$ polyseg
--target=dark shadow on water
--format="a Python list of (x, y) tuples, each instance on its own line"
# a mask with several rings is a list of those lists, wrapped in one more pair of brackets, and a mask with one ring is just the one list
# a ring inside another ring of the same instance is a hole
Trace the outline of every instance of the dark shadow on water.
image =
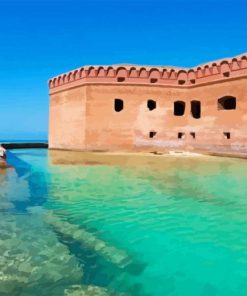
[(27, 174), (31, 170), (31, 166), (30, 165), (19, 158), (13, 153), (7, 150), (6, 154), (7, 158), (7, 162), (14, 168), (19, 178)]
[[(131, 254), (131, 258), (133, 258), (131, 261), (131, 263), (128, 263), (125, 267), (120, 270), (123, 271), (124, 271), (134, 276), (138, 276), (142, 274), (147, 266), (147, 264), (139, 260), (135, 259), (135, 255)], [(88, 232), (91, 233), (99, 233), (98, 229), (91, 227), (90, 227), (85, 223), (82, 222), (84, 221), (80, 221), (80, 228), (82, 228)], [(66, 219), (69, 223), (73, 224), (73, 219), (68, 219), (70, 218)], [(100, 237), (100, 234), (98, 234), (98, 238), (103, 240), (104, 242), (104, 238)], [(111, 264), (109, 265), (113, 266), (115, 265)], [(82, 248), (87, 248), (86, 246)], [(72, 241), (70, 238), (69, 241)], [(108, 261), (103, 260), (106, 262)]]
[(110, 295), (118, 295), (127, 296), (152, 296), (145, 293), (141, 284), (138, 283), (138, 275), (143, 272), (145, 266), (138, 266), (138, 264), (131, 264), (125, 268), (122, 269), (111, 263), (101, 256), (96, 252), (92, 250), (78, 242), (63, 234), (54, 230), (60, 242), (67, 246), (71, 254), (75, 256), (79, 262), (83, 272), (82, 285), (94, 285), (107, 288), (110, 292)]
[[(18, 198), (11, 200), (15, 207), (7, 211), (15, 213), (25, 213), (28, 207), (36, 206), (40, 206), (47, 200), (48, 194), (47, 182), (45, 173), (37, 172), (33, 172), (31, 166), (26, 162), (17, 157), (15, 154), (10, 151), (7, 151), (7, 159), (8, 163), (12, 166), (16, 174), (16, 181), (18, 184), (18, 189), (22, 189), (29, 196), (24, 196), (27, 198), (18, 200)], [(20, 194), (17, 190), (16, 195)]]

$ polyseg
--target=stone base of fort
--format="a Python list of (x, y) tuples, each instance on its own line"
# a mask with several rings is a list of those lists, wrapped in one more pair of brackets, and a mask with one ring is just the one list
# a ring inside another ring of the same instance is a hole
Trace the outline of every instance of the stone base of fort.
[(55, 149), (49, 148), (49, 155), (52, 163), (59, 164), (92, 164), (97, 163), (99, 159), (106, 159), (110, 162), (114, 162), (116, 160), (122, 159), (124, 164), (126, 157), (130, 158), (137, 157), (165, 157), (193, 157), (208, 156), (227, 157), (236, 158), (247, 159), (247, 150), (242, 151), (238, 151), (230, 150), (226, 147), (219, 146), (217, 147), (210, 147), (210, 149), (203, 148), (185, 147), (178, 149), (155, 149), (153, 146), (153, 149), (149, 149), (115, 150), (84, 150), (76, 149), (72, 150), (68, 149)]

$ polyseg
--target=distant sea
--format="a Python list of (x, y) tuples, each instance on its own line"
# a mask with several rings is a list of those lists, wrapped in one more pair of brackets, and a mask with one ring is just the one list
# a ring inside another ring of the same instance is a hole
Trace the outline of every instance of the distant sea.
[(10, 140), (0, 139), (0, 143), (48, 143), (48, 140), (47, 139), (33, 140), (29, 140), (25, 139), (21, 140), (11, 139)]

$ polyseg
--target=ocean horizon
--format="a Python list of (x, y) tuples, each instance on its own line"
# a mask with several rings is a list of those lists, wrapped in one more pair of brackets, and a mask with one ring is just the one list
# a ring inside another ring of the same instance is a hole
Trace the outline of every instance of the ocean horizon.
[(0, 139), (0, 143), (48, 143), (48, 139), (40, 139), (36, 140), (28, 139), (7, 139), (9, 140), (4, 139)]

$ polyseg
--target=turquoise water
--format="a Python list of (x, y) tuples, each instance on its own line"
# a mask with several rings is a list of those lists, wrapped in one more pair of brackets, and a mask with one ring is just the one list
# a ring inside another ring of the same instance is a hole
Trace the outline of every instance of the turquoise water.
[[(126, 156), (83, 155), (78, 153), (52, 152), (41, 149), (25, 149), (9, 152), (8, 159), (16, 168), (0, 172), (0, 295), (22, 296), (41, 295), (132, 295), (137, 296), (192, 295), (247, 295), (247, 162), (243, 160), (209, 157)], [(85, 291), (85, 294), (76, 294), (75, 290)]]

